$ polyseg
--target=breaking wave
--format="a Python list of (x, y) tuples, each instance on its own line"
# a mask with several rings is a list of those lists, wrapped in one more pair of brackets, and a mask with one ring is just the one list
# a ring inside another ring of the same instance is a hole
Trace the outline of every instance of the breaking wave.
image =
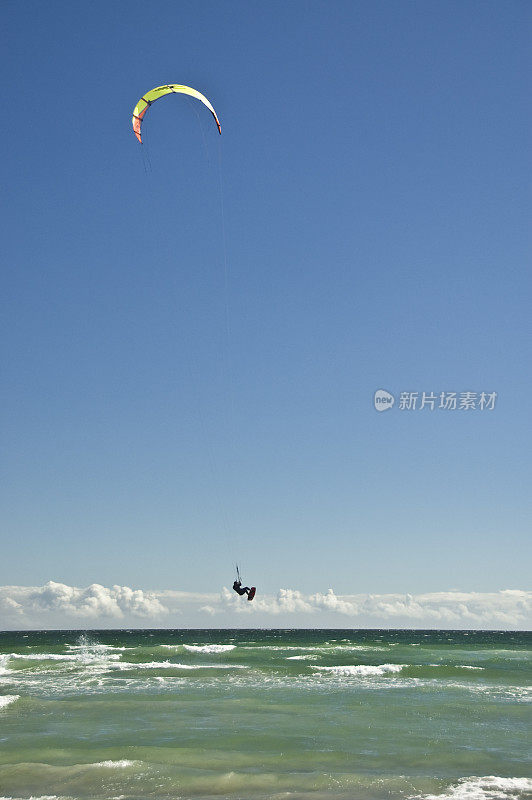
[(190, 652), (204, 653), (211, 654), (216, 654), (220, 653), (229, 652), (235, 649), (236, 645), (213, 644), (203, 645), (188, 645), (183, 645), (184, 649)]
[(6, 708), (9, 705), (13, 703), (20, 698), (20, 695), (7, 695), (3, 696), (0, 696), (0, 709)]
[(337, 675), (354, 676), (380, 676), (389, 673), (399, 673), (405, 665), (391, 664), (377, 665), (379, 666), (367, 665), (324, 666), (316, 666), (312, 668), (324, 672), (329, 672)]
[(484, 777), (465, 777), (439, 794), (417, 795), (410, 798), (410, 800), (517, 800), (521, 798), (529, 797), (532, 790), (532, 780), (527, 778), (509, 778), (492, 776)]

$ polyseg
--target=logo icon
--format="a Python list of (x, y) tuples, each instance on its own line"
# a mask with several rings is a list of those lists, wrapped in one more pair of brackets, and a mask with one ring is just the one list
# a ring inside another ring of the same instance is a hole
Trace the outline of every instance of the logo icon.
[(374, 406), (376, 410), (380, 412), (385, 411), (392, 408), (394, 404), (395, 400), (394, 396), (385, 390), (381, 389), (375, 392), (374, 397)]

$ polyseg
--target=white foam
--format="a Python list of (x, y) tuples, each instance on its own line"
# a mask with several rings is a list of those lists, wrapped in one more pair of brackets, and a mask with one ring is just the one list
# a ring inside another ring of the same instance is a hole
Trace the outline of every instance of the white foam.
[(58, 654), (42, 653), (32, 654), (12, 653), (9, 658), (15, 659), (41, 661), (47, 660), (64, 661), (76, 661), (80, 659), (77, 655), (67, 654)]
[[(54, 795), (38, 796), (39, 797), (31, 795), (29, 800), (59, 800), (58, 796)], [(0, 800), (22, 800), (22, 798), (5, 797), (1, 796)]]
[(11, 653), (9, 657), (13, 659), (36, 661), (51, 661), (66, 662), (82, 664), (99, 662), (97, 663), (105, 664), (109, 661), (117, 661), (122, 657), (117, 652), (116, 654), (105, 652), (91, 652), (85, 649), (75, 654), (36, 653), (32, 654)]
[[(532, 791), (532, 779), (526, 778), (508, 778), (492, 776), (472, 777), (463, 778), (440, 794), (418, 795), (414, 798), (421, 800), (517, 800), (524, 797)], [(410, 800), (414, 800), (413, 796)]]
[(319, 656), (316, 654), (310, 654), (308, 655), (298, 655), (286, 657), (286, 660), (316, 660)]
[(97, 762), (86, 766), (100, 768), (98, 767), (111, 768), (118, 768), (123, 769), (134, 766), (138, 766), (142, 762), (124, 759), (114, 761), (112, 760), (106, 760), (101, 762)]
[(169, 661), (159, 662), (141, 662), (137, 663), (121, 662), (117, 664), (109, 665), (109, 669), (122, 671), (127, 670), (156, 669), (200, 670), (205, 669), (246, 669), (247, 665), (213, 664), (199, 664), (195, 665), (175, 663)]
[(447, 688), (451, 688), (468, 691), (474, 693), (487, 695), (493, 698), (497, 698), (515, 700), (519, 702), (530, 702), (532, 699), (532, 686), (501, 686), (490, 684), (484, 684), (480, 685), (475, 683), (469, 684), (464, 684), (453, 682), (447, 684)]
[(66, 644), (65, 646), (68, 650), (77, 651), (103, 651), (112, 650), (123, 651), (133, 649), (137, 649), (133, 647), (118, 646), (107, 644), (94, 643), (96, 644), (76, 644), (78, 645)]
[(237, 646), (233, 645), (214, 644), (202, 645), (186, 645), (186, 644), (182, 646), (188, 651), (193, 652), (213, 654), (227, 652), (232, 651)]
[(20, 695), (3, 695), (5, 696), (0, 696), (0, 709), (7, 707), (9, 705), (19, 699)]
[(283, 645), (263, 645), (251, 643), (245, 643), (247, 644), (241, 648), (246, 649), (265, 651), (308, 651), (312, 649), (311, 647), (307, 646)]
[(389, 673), (397, 673), (401, 671), (404, 665), (392, 664), (377, 665), (379, 666), (367, 665), (324, 666), (317, 666), (312, 668), (324, 672), (330, 672), (338, 675), (353, 676), (380, 676)]
[(457, 668), (463, 669), (474, 670), (482, 670), (486, 669), (484, 667), (468, 665), (457, 665)]

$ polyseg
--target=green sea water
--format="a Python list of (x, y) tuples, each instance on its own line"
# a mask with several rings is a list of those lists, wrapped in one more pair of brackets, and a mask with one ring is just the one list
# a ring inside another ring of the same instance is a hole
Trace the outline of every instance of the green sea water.
[(532, 797), (530, 750), (530, 660), (531, 634), (520, 632), (349, 630), (123, 630), (119, 631), (0, 632), (0, 798), (64, 798), (102, 800), (202, 798), (320, 800), (380, 800), (384, 798), (415, 798), (449, 800), (501, 800)]

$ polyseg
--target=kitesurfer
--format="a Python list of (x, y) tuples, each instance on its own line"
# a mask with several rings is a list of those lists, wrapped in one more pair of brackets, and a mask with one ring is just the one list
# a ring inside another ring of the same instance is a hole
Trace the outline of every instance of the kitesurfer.
[(249, 595), (250, 589), (250, 587), (242, 587), (241, 582), (241, 580), (235, 580), (232, 587), (235, 592), (241, 596), (245, 594)]
[(252, 587), (242, 586), (242, 582), (238, 565), (236, 565), (236, 571), (237, 575), (232, 587), (235, 592), (240, 596), (247, 595), (247, 600), (252, 601), (255, 596), (256, 591), (256, 587)]

